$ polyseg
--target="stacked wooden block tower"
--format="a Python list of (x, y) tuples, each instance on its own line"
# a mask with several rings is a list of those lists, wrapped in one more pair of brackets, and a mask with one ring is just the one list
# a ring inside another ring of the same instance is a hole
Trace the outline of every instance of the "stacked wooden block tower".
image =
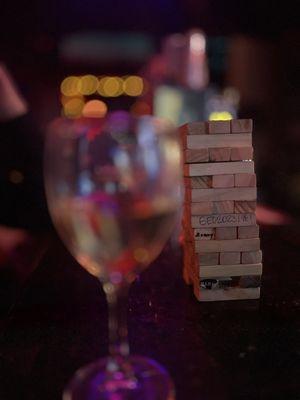
[(193, 285), (196, 297), (201, 301), (252, 299), (260, 298), (260, 280), (262, 272), (262, 254), (260, 248), (259, 229), (256, 223), (255, 213), (257, 193), (253, 158), (252, 135), (252, 120), (248, 119), (224, 121), (195, 122), (186, 124), (179, 128), (183, 142), (184, 164), (185, 201), (183, 219), (184, 247), (184, 277), (186, 282)]

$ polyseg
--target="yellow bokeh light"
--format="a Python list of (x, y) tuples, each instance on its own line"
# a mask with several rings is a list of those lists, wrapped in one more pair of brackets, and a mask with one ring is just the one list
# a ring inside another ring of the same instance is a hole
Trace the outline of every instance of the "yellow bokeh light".
[(82, 95), (70, 96), (61, 95), (60, 99), (61, 103), (63, 106), (72, 99), (77, 98), (75, 99), (79, 99), (83, 101), (84, 101), (84, 97)]
[(82, 95), (90, 95), (96, 93), (98, 86), (98, 80), (96, 76), (92, 75), (84, 75), (79, 79), (78, 90)]
[(82, 115), (85, 117), (92, 118), (99, 118), (104, 117), (107, 112), (107, 108), (106, 104), (102, 101), (98, 100), (89, 100), (84, 106), (82, 111)]
[(100, 79), (98, 87), (98, 92), (101, 96), (108, 97), (115, 97), (119, 96), (124, 93), (123, 92), (123, 82), (121, 78), (117, 77), (111, 77), (107, 76)]
[(79, 98), (73, 98), (64, 104), (63, 111), (64, 116), (68, 117), (69, 118), (77, 118), (81, 116), (84, 105), (85, 104), (83, 100)]
[(214, 111), (216, 112), (212, 112), (209, 116), (209, 120), (212, 121), (224, 121), (233, 119), (233, 117), (231, 113), (227, 111)]
[(143, 85), (143, 80), (141, 77), (135, 76), (129, 76), (124, 80), (123, 87), (124, 93), (128, 95), (129, 96), (139, 96), (143, 93), (144, 83)]
[(80, 79), (81, 78), (74, 76), (69, 76), (62, 81), (60, 88), (62, 94), (66, 96), (75, 96), (79, 94), (78, 87), (79, 89)]

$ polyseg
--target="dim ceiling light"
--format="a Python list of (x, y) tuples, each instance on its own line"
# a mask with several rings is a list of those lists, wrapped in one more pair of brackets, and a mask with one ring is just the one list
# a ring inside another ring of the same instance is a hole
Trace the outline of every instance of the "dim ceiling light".
[(80, 93), (78, 91), (80, 81), (79, 77), (73, 76), (69, 76), (63, 80), (60, 87), (61, 91), (62, 94), (66, 96), (74, 96)]
[(135, 76), (130, 76), (126, 78), (125, 79), (123, 85), (123, 89), (125, 93), (126, 94), (130, 96), (140, 96), (143, 92), (143, 80), (141, 77)]
[(79, 79), (78, 88), (79, 93), (83, 95), (90, 95), (96, 93), (98, 86), (98, 80), (96, 76), (90, 75), (84, 75)]
[(209, 116), (209, 120), (214, 121), (222, 120), (223, 121), (229, 120), (233, 119), (233, 117), (231, 113), (227, 111), (214, 111), (216, 112), (212, 112)]
[(63, 111), (64, 116), (68, 117), (69, 118), (77, 118), (81, 116), (84, 105), (84, 101), (82, 99), (78, 98), (73, 98), (64, 104)]
[(106, 104), (102, 101), (98, 100), (89, 100), (84, 106), (82, 111), (82, 115), (85, 117), (92, 118), (99, 118), (104, 117), (107, 112), (107, 108)]

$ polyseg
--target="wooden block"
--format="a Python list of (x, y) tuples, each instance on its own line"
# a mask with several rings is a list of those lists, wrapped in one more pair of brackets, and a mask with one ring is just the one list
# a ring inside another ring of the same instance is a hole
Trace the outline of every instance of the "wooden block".
[(261, 263), (262, 261), (262, 254), (261, 250), (257, 250), (259, 251), (243, 252), (242, 251), (242, 255), (241, 260), (242, 264), (252, 264)]
[(231, 148), (225, 147), (227, 148), (212, 148), (208, 149), (209, 151), (209, 160), (213, 162), (226, 161), (230, 161), (231, 152)]
[(231, 148), (231, 153), (230, 157), (231, 161), (248, 160), (252, 160), (253, 158), (253, 147), (238, 147), (236, 148)]
[(214, 240), (215, 238), (215, 229), (217, 228), (205, 228), (201, 229), (194, 229), (193, 232), (194, 233), (193, 236), (194, 240)]
[(223, 214), (234, 213), (234, 201), (232, 200), (228, 200), (226, 201), (212, 202), (212, 211), (214, 211), (210, 214)]
[(249, 173), (254, 173), (254, 163), (250, 161), (248, 162), (226, 162), (210, 163), (206, 163), (184, 164), (184, 172), (185, 176), (199, 176), (222, 175), (226, 174)]
[(231, 120), (231, 132), (234, 133), (251, 133), (253, 129), (253, 123), (252, 119), (235, 119)]
[(227, 265), (237, 265), (241, 263), (241, 253), (239, 252), (223, 252), (225, 253), (220, 253), (220, 264)]
[(259, 236), (259, 227), (258, 225), (255, 225), (251, 226), (239, 226), (238, 229), (238, 237), (239, 239), (254, 238), (258, 238)]
[(209, 160), (209, 150), (206, 148), (202, 148), (204, 149), (188, 149), (184, 150), (183, 157), (185, 162), (190, 163), (208, 162)]
[(208, 215), (213, 214), (213, 203), (211, 202), (199, 202), (197, 203), (191, 203), (186, 206), (190, 208), (191, 215)]
[(232, 148), (239, 147), (252, 147), (252, 134), (248, 133), (244, 134), (236, 134), (230, 133), (232, 134), (200, 135), (187, 135), (183, 137), (183, 143), (184, 147), (190, 149), (213, 148), (223, 148), (228, 147)]
[[(227, 265), (221, 265), (223, 264), (211, 266), (199, 266), (199, 272), (200, 278), (210, 278), (225, 277), (249, 275), (256, 275), (260, 276), (262, 273), (262, 263), (256, 264), (249, 264)], [(224, 254), (231, 254), (229, 253), (221, 253)]]
[(234, 186), (237, 187), (255, 187), (256, 185), (256, 174), (242, 173), (238, 173), (234, 175)]
[(192, 228), (218, 227), (241, 226), (248, 226), (255, 225), (256, 221), (256, 217), (254, 213), (252, 214), (242, 213), (244, 214), (223, 214), (201, 215), (191, 215), (191, 224)]
[[(199, 253), (198, 257), (199, 263), (200, 266), (205, 265), (215, 265), (219, 263), (219, 254), (218, 252), (214, 253), (210, 252), (212, 253)], [(201, 242), (200, 245), (202, 242), (201, 240)], [(204, 240), (203, 242), (205, 242)]]
[(217, 227), (216, 230), (215, 236), (216, 240), (222, 240), (237, 239), (237, 227)]
[(255, 213), (256, 207), (256, 201), (235, 201), (234, 204), (234, 212), (237, 213)]
[(190, 190), (190, 198), (192, 202), (215, 201), (238, 200), (245, 200), (252, 201), (256, 200), (257, 196), (257, 192), (256, 188), (230, 188), (226, 189), (226, 188), (222, 189), (216, 188), (209, 188), (209, 189), (186, 189), (186, 192)]
[(215, 188), (227, 188), (234, 187), (235, 180), (235, 176), (232, 174), (229, 174), (225, 175), (216, 175), (212, 176), (212, 187)]
[(226, 240), (220, 240), (204, 241), (198, 242), (200, 241), (195, 241), (195, 253), (206, 253), (229, 252), (240, 252), (255, 251), (260, 250), (260, 241), (257, 237), (253, 239), (248, 239)]
[(259, 299), (260, 295), (260, 288), (233, 288), (214, 290), (204, 290), (198, 289), (198, 291), (194, 288), (194, 293), (197, 299), (204, 302), (209, 301), (216, 301), (239, 300), (250, 300)]
[[(200, 215), (223, 214), (233, 214), (234, 212), (234, 201), (224, 201), (220, 202), (206, 202), (184, 203), (184, 209), (186, 213), (187, 211), (187, 215)], [(189, 218), (189, 222), (190, 224), (190, 220)]]
[(212, 176), (200, 176), (198, 177), (188, 177), (184, 178), (184, 181), (185, 187), (190, 188), (199, 188), (197, 189), (204, 188), (212, 188)]
[(179, 127), (179, 130), (181, 134), (187, 135), (203, 135), (208, 133), (208, 129), (207, 124), (206, 122), (199, 121), (201, 122), (193, 122), (187, 123)]
[(227, 134), (231, 133), (231, 127), (230, 120), (228, 121), (209, 121), (208, 124), (208, 133), (211, 134)]

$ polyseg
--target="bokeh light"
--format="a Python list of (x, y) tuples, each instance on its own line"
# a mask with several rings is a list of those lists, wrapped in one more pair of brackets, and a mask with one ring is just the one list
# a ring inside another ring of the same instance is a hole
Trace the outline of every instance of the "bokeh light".
[(81, 116), (84, 105), (84, 103), (83, 99), (79, 98), (72, 98), (64, 104), (63, 110), (63, 114), (65, 117), (72, 118), (77, 118)]
[(98, 86), (98, 79), (96, 76), (92, 75), (84, 75), (79, 79), (78, 90), (80, 94), (85, 95), (90, 95), (96, 93)]
[(80, 81), (79, 77), (73, 76), (69, 76), (63, 80), (60, 87), (61, 91), (62, 94), (66, 96), (75, 96), (78, 94), (79, 94), (78, 88), (79, 88)]
[(80, 97), (84, 99), (82, 96), (89, 96), (97, 93), (101, 96), (106, 97), (117, 97), (125, 94), (132, 97), (138, 97), (145, 93), (149, 88), (148, 83), (138, 76), (133, 75), (124, 77), (122, 78), (118, 76), (103, 76), (97, 77), (90, 74), (80, 76), (68, 76), (62, 81), (60, 86), (61, 94), (61, 100), (62, 104), (68, 103), (68, 98)]
[(103, 101), (99, 100), (89, 100), (84, 106), (82, 110), (82, 116), (90, 118), (99, 118), (104, 117), (107, 112), (107, 107), (105, 103)]
[(72, 96), (66, 96), (62, 94), (60, 98), (61, 103), (63, 106), (72, 99), (76, 98), (77, 99), (81, 99), (79, 100), (85, 101), (85, 100), (84, 96), (80, 95)]
[(22, 172), (18, 170), (11, 170), (9, 173), (9, 179), (11, 183), (18, 184), (22, 183), (24, 179), (24, 176)]
[(140, 96), (143, 92), (144, 85), (143, 84), (143, 80), (141, 77), (137, 76), (130, 76), (124, 79), (123, 87), (124, 93), (128, 95), (129, 96)]
[(123, 94), (123, 83), (122, 79), (118, 77), (113, 77), (107, 76), (100, 79), (98, 87), (98, 92), (101, 96), (108, 97), (115, 97), (119, 96)]
[(150, 115), (152, 110), (150, 105), (144, 101), (138, 101), (134, 103), (130, 110), (131, 111), (133, 115), (138, 115), (136, 116), (143, 115)]
[(227, 111), (213, 111), (209, 116), (209, 120), (212, 121), (219, 121), (217, 120), (224, 121), (233, 119), (233, 117), (231, 113)]

